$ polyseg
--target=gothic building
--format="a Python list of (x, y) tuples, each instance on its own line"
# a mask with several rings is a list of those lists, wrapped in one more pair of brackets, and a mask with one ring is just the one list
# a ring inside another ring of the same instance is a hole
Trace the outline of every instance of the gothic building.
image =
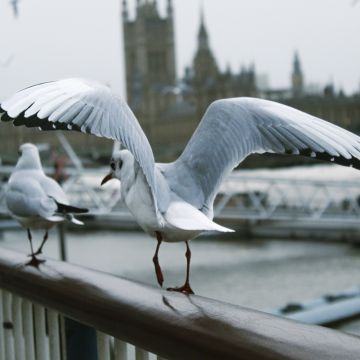
[(255, 69), (253, 65), (243, 67), (239, 73), (233, 74), (229, 68), (223, 73), (218, 66), (216, 59), (211, 49), (209, 37), (203, 13), (201, 16), (197, 39), (198, 43), (192, 64), (186, 69), (184, 77), (180, 79), (176, 79), (176, 67), (174, 25), (174, 12), (172, 0), (167, 0), (166, 17), (161, 17), (158, 11), (156, 0), (137, 0), (135, 18), (130, 20), (127, 0), (122, 0), (122, 18), (124, 38), (127, 99), (129, 104), (140, 121), (156, 150), (161, 153), (167, 152), (178, 153), (184, 146), (191, 136), (207, 107), (213, 101), (220, 98), (240, 96), (257, 96)]
[(254, 66), (243, 67), (239, 73), (233, 73), (228, 67), (224, 72), (220, 69), (210, 45), (210, 40), (203, 13), (201, 15), (197, 39), (197, 47), (192, 64), (186, 68), (184, 77), (177, 80), (176, 75), (174, 28), (174, 12), (172, 0), (167, 0), (167, 10), (164, 19), (159, 14), (156, 0), (137, 0), (135, 19), (129, 20), (127, 0), (123, 0), (123, 11), (122, 16), (124, 35), (127, 89), (128, 101), (148, 135), (156, 153), (168, 158), (173, 158), (183, 149), (196, 127), (209, 104), (216, 99), (244, 96), (257, 96), (281, 102), (346, 127), (354, 131), (360, 132), (360, 95), (346, 96), (341, 92), (336, 92), (330, 84), (322, 92), (314, 93), (307, 90), (299, 55), (294, 53), (293, 68), (290, 77), (291, 86), (284, 89), (259, 90), (256, 85), (257, 78)]
[(122, 5), (122, 18), (124, 38), (124, 46), (127, 96), (127, 100), (131, 108), (142, 121), (142, 125), (151, 133), (152, 130), (160, 114), (175, 102), (176, 98), (172, 92), (176, 85), (175, 41), (174, 36), (174, 29), (173, 8), (172, 1), (168, 0), (166, 17), (162, 18), (159, 14), (156, 1), (141, 0), (137, 0), (136, 5), (136, 12), (135, 19), (130, 21), (127, 1), (123, 0)]
[[(295, 52), (291, 71), (289, 78), (290, 86), (284, 89), (280, 89), (257, 87), (257, 77), (254, 65), (243, 66), (239, 72), (232, 72), (229, 67), (223, 71), (218, 65), (215, 54), (212, 50), (209, 34), (203, 13), (201, 14), (199, 28), (197, 35), (197, 48), (194, 54), (192, 63), (186, 68), (184, 76), (177, 78), (174, 27), (174, 9), (172, 0), (167, 0), (165, 16), (161, 16), (158, 10), (156, 0), (136, 0), (136, 17), (130, 18), (127, 0), (122, 0), (122, 22), (123, 26), (127, 100), (139, 120), (153, 147), (158, 159), (173, 160), (183, 149), (210, 103), (217, 99), (244, 96), (255, 96), (281, 102), (338, 124), (360, 134), (360, 93), (348, 96), (338, 91), (330, 84), (321, 92), (308, 91), (299, 54)], [(59, 143), (54, 133), (44, 133), (23, 128), (14, 128), (6, 124), (1, 125), (7, 130), (0, 132), (0, 150), (4, 160), (7, 155), (12, 156), (19, 144), (27, 141), (38, 142), (46, 142), (58, 149)], [(105, 139), (69, 132), (66, 136), (79, 154), (108, 157), (112, 144)]]
[(332, 122), (355, 132), (360, 133), (360, 94), (355, 94), (351, 96), (347, 96), (341, 91), (336, 91), (333, 85), (329, 84), (320, 92), (307, 91), (299, 55), (296, 51), (294, 56), (293, 67), (291, 78), (291, 91), (284, 94), (276, 100), (301, 110)]
[(188, 100), (192, 101), (196, 107), (198, 115), (202, 114), (210, 103), (216, 99), (239, 96), (257, 96), (255, 69), (253, 65), (248, 68), (243, 67), (239, 74), (233, 74), (228, 66), (226, 72), (221, 72), (217, 64), (216, 59), (211, 49), (207, 28), (206, 27), (203, 13), (201, 14), (200, 25), (198, 35), (198, 44), (192, 66), (187, 70), (185, 78), (186, 83), (191, 91), (192, 96)]

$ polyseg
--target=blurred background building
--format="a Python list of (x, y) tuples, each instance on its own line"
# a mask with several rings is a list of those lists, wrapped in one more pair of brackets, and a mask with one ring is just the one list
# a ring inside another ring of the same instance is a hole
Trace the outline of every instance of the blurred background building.
[(168, 0), (166, 17), (162, 18), (159, 13), (156, 1), (145, 2), (141, 1), (137, 2), (135, 19), (129, 19), (129, 14), (127, 1), (123, 1), (123, 11), (122, 15), (125, 51), (127, 90), (127, 96), (129, 104), (139, 118), (151, 142), (162, 156), (176, 156), (183, 148), (193, 132), (207, 107), (214, 100), (228, 97), (247, 96), (257, 96), (255, 66), (243, 67), (238, 74), (233, 74), (229, 67), (224, 73), (218, 67), (215, 55), (211, 49), (209, 35), (204, 16), (202, 11), (197, 38), (197, 48), (193, 58), (193, 62), (185, 69), (185, 73), (181, 79), (176, 78), (176, 65), (174, 23), (174, 10), (172, 1)]
[[(130, 16), (128, 0), (122, 0), (122, 25), (123, 29), (127, 100), (147, 134), (158, 159), (163, 160), (171, 160), (179, 155), (194, 131), (209, 104), (216, 99), (245, 96), (259, 97), (284, 103), (347, 128), (355, 132), (360, 133), (360, 93), (347, 95), (330, 83), (323, 88), (311, 85), (311, 79), (307, 80), (302, 68), (300, 51), (294, 53), (292, 72), (289, 76), (289, 86), (285, 88), (273, 88), (268, 84), (267, 75), (257, 74), (254, 63), (243, 64), (238, 71), (232, 71), (229, 65), (224, 71), (218, 66), (216, 54), (211, 47), (211, 39), (204, 12), (200, 15), (198, 33), (193, 35), (197, 45), (192, 62), (186, 67), (183, 76), (177, 77), (176, 71), (176, 48), (174, 28), (174, 8), (172, 0), (167, 0), (165, 16), (160, 16), (157, 1), (136, 0), (135, 16)], [(43, 134), (35, 130), (13, 128), (9, 125), (6, 131), (0, 132), (0, 149), (5, 160), (20, 143), (27, 141), (58, 144), (54, 135), (48, 132), (45, 141)], [(106, 161), (112, 145), (106, 140), (69, 133), (69, 140), (79, 154)], [(262, 165), (256, 161), (255, 166)]]
[(299, 53), (294, 54), (292, 73), (289, 77), (289, 89), (275, 89), (262, 86), (258, 80), (254, 63), (243, 67), (236, 74), (228, 67), (224, 72), (217, 66), (216, 56), (211, 49), (209, 32), (207, 28), (204, 13), (201, 13), (197, 38), (197, 47), (192, 63), (186, 69), (182, 78), (176, 79), (176, 63), (174, 25), (174, 11), (172, 0), (167, 0), (167, 12), (165, 17), (160, 16), (156, 1), (137, 1), (135, 19), (130, 19), (127, 1), (123, 0), (122, 16), (125, 50), (126, 73), (128, 102), (142, 124), (157, 152), (166, 157), (177, 156), (185, 146), (207, 107), (215, 99), (244, 96), (260, 97), (284, 103), (338, 124), (356, 132), (360, 131), (360, 97), (358, 93), (348, 97), (341, 91), (336, 91), (331, 83), (323, 89), (315, 89), (307, 86), (302, 69)]

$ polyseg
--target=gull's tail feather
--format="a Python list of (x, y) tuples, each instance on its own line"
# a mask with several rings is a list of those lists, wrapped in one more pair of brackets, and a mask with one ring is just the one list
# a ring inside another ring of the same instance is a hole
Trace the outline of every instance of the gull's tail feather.
[(88, 209), (75, 207), (76, 206), (66, 205), (55, 201), (57, 206), (57, 212), (64, 215), (66, 219), (67, 220), (72, 223), (76, 225), (83, 225), (85, 224), (81, 221), (75, 218), (73, 214), (82, 214), (87, 213), (90, 211)]
[(68, 220), (72, 223), (76, 225), (80, 225), (80, 226), (84, 225), (84, 223), (73, 216), (72, 214), (68, 214)]
[(46, 217), (46, 220), (51, 221), (49, 222), (59, 223), (64, 221), (65, 219), (64, 217), (56, 215), (54, 215)]
[(76, 225), (83, 225), (85, 224), (81, 221), (77, 219), (71, 214), (65, 214), (65, 217), (57, 215), (50, 216), (46, 217), (47, 220), (54, 223), (60, 223), (65, 221), (66, 220)]
[(214, 227), (214, 231), (225, 232), (235, 232), (235, 230), (222, 226), (214, 222), (212, 222), (212, 224)]
[(74, 206), (62, 204), (56, 201), (55, 201), (57, 205), (57, 212), (62, 213), (69, 213), (80, 214), (87, 213), (90, 211), (87, 209), (83, 208), (79, 208)]
[(224, 227), (216, 223), (211, 220), (205, 215), (200, 211), (189, 204), (184, 202), (172, 202), (166, 212), (165, 217), (166, 221), (172, 225), (178, 228), (183, 230), (194, 231), (207, 231), (230, 232), (234, 232), (234, 230)]

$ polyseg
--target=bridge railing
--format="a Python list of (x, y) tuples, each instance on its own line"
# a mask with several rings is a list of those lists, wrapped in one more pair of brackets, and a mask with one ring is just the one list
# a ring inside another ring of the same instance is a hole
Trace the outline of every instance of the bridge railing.
[[(355, 225), (360, 224), (360, 181), (326, 181), (260, 176), (255, 176), (246, 172), (236, 171), (225, 181), (215, 202), (214, 210), (215, 218), (235, 221), (243, 219), (266, 220), (295, 220), (345, 222)], [(111, 214), (120, 218), (128, 218), (129, 214), (121, 199), (119, 184), (114, 182), (110, 187), (99, 187), (101, 174), (106, 174), (107, 168), (100, 171), (86, 170), (82, 173), (74, 172), (63, 185), (73, 204), (89, 208), (92, 215), (106, 215)], [(6, 207), (4, 194), (6, 185), (0, 183), (0, 213), (6, 212)]]
[[(354, 225), (360, 224), (360, 181), (344, 181), (299, 179), (287, 176), (275, 177), (259, 172), (255, 174), (251, 171), (241, 170), (233, 172), (222, 185), (214, 207), (214, 213), (216, 218), (231, 220), (243, 219), (252, 220), (316, 220), (350, 222)], [(119, 217), (128, 217), (128, 213), (121, 199), (119, 184), (115, 184), (103, 188), (99, 187), (100, 179), (107, 173), (108, 168), (93, 170), (85, 169), (81, 161), (62, 132), (56, 132), (59, 142), (71, 161), (72, 166), (66, 168), (66, 173), (70, 177), (62, 184), (74, 205), (89, 208), (93, 215), (106, 215), (110, 213)], [(7, 212), (4, 195), (7, 183), (3, 182), (0, 186), (0, 215)], [(1, 166), (0, 175), (5, 178), (10, 175), (13, 168), (9, 166)], [(46, 168), (45, 170), (48, 174), (52, 174), (53, 169)], [(118, 144), (114, 144), (114, 149), (118, 149)]]
[[(93, 355), (97, 352), (99, 360), (122, 359), (152, 359), (156, 356), (163, 359), (251, 359), (255, 360), (286, 359), (309, 360), (335, 359), (350, 360), (360, 359), (360, 339), (331, 329), (305, 324), (205, 298), (168, 292), (121, 278), (65, 263), (49, 260), (37, 269), (25, 265), (26, 255), (1, 248), (0, 253), (0, 319), (1, 323), (0, 338), (0, 358), (6, 360), (28, 359), (33, 360), (70, 360), (74, 358), (68, 348), (74, 345), (69, 342), (66, 326), (67, 321), (75, 321), (95, 329), (97, 333), (94, 350), (88, 353)], [(81, 342), (76, 342), (77, 349)], [(130, 352), (132, 346), (137, 348)]]
[(238, 218), (253, 219), (287, 220), (292, 219), (303, 220), (358, 221), (360, 217), (360, 181), (337, 181), (329, 180), (325, 181), (288, 178), (277, 178), (266, 176), (256, 176), (234, 172), (223, 185), (214, 206), (215, 216), (219, 218), (234, 219)]

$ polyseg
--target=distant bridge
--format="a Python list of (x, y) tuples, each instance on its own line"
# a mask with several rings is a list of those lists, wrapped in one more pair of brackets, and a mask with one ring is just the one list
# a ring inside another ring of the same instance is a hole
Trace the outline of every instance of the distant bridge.
[[(216, 200), (214, 208), (215, 219), (228, 223), (235, 224), (242, 221), (287, 221), (293, 223), (304, 222), (315, 224), (319, 223), (360, 228), (360, 181), (327, 181), (296, 179), (285, 177), (254, 176), (250, 171), (235, 171), (224, 183)], [(119, 183), (113, 182), (112, 186), (100, 187), (101, 176), (109, 170), (105, 168), (99, 170), (91, 170), (71, 171), (70, 176), (63, 185), (73, 204), (90, 208), (90, 214), (95, 217), (111, 218), (119, 222), (131, 222), (132, 218), (121, 199)], [(0, 186), (0, 213), (6, 213), (4, 194), (7, 186), (3, 182)], [(0, 173), (9, 173), (11, 168), (3, 168)]]
[[(277, 223), (286, 222), (287, 227), (299, 224), (302, 228), (308, 226), (324, 226), (359, 230), (360, 239), (360, 180), (320, 180), (300, 179), (292, 177), (288, 173), (276, 176), (269, 176), (269, 172), (241, 170), (232, 173), (224, 183), (216, 200), (214, 208), (215, 220), (235, 226), (246, 223), (250, 226), (255, 223)], [(70, 175), (63, 185), (64, 189), (74, 205), (90, 208), (90, 214), (94, 219), (101, 218), (102, 222), (115, 224), (121, 226), (126, 224), (135, 226), (134, 221), (121, 199), (119, 183), (112, 182), (105, 187), (100, 187), (101, 178), (108, 172), (108, 168), (86, 169), (62, 133), (57, 131), (57, 136), (62, 147), (67, 154), (73, 166), (66, 169), (66, 174)], [(4, 195), (6, 190), (6, 180), (13, 168), (4, 166), (0, 168), (0, 176), (4, 181), (0, 183), (0, 214), (7, 214)], [(49, 175), (53, 169), (44, 169)], [(341, 168), (342, 173), (349, 169)], [(114, 144), (114, 150), (119, 145)], [(280, 174), (277, 170), (273, 174)]]
[(355, 181), (309, 180), (289, 178), (280, 178), (265, 176), (256, 176), (238, 171), (232, 174), (224, 184), (215, 204), (215, 216), (221, 219), (280, 220), (289, 220), (296, 221), (303, 220), (312, 221), (345, 222), (358, 223), (360, 219), (360, 181)]

